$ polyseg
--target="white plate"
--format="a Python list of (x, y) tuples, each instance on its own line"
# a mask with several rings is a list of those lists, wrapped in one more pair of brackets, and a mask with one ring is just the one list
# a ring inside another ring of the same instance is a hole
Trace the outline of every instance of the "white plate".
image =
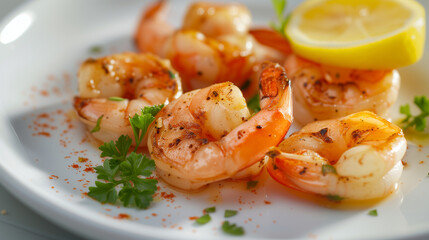
[[(344, 209), (332, 208), (292, 193), (269, 178), (259, 184), (256, 193), (246, 190), (245, 182), (221, 182), (198, 194), (181, 193), (170, 189), (161, 184), (161, 191), (175, 194), (174, 199), (160, 198), (152, 204), (148, 210), (138, 210), (101, 204), (81, 194), (87, 191), (87, 180), (92, 184), (96, 174), (84, 171), (86, 163), (78, 163), (78, 157), (87, 157), (95, 166), (101, 162), (96, 146), (81, 140), (85, 138), (85, 130), (76, 120), (66, 121), (72, 108), (71, 99), (77, 93), (76, 74), (79, 64), (88, 57), (129, 50), (133, 50), (132, 35), (142, 9), (147, 2), (133, 1), (32, 1), (21, 7), (7, 17), (0, 26), (0, 79), (1, 83), (0, 138), (0, 178), (2, 183), (17, 197), (39, 213), (68, 229), (80, 234), (98, 239), (185, 238), (226, 238), (220, 229), (224, 209), (241, 209), (238, 215), (229, 220), (245, 228), (247, 234), (242, 238), (375, 239), (406, 238), (429, 235), (429, 179), (427, 175), (429, 168), (429, 149), (410, 145), (405, 160), (408, 164), (403, 174), (400, 190), (386, 200), (371, 206)], [(423, 59), (417, 64), (400, 70), (403, 82), (398, 103), (393, 107), (393, 118), (397, 117), (398, 105), (412, 101), (413, 96), (420, 94), (429, 95), (428, 66), (429, 54), (425, 54)], [(246, 1), (252, 12), (255, 23), (262, 25), (272, 19), (273, 12), (268, 1)], [(213, 220), (205, 226), (197, 226), (188, 218), (202, 215), (202, 209), (216, 204), (217, 212), (212, 214)], [(174, 1), (174, 10), (170, 17), (178, 23), (188, 2)], [(93, 46), (101, 46), (103, 51), (99, 54), (90, 54), (89, 49)], [(379, 217), (369, 217), (368, 211), (377, 208)], [(121, 213), (129, 214), (132, 219), (114, 219)], [(43, 123), (49, 128), (41, 129)], [(73, 168), (74, 163), (78, 165), (78, 169)]]

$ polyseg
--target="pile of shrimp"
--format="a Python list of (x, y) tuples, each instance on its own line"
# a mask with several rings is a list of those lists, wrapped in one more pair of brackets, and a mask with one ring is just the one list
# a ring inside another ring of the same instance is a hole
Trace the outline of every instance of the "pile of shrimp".
[(243, 89), (245, 97), (251, 97), (257, 90), (257, 78), (260, 64), (264, 61), (282, 62), (285, 57), (283, 53), (260, 43), (249, 33), (251, 18), (249, 10), (243, 5), (234, 3), (224, 4), (201, 2), (195, 2), (187, 9), (181, 29), (175, 29), (167, 22), (168, 10), (168, 3), (164, 1), (158, 1), (148, 7), (140, 21), (135, 36), (135, 41), (139, 50), (144, 53), (149, 52), (170, 60), (173, 67), (180, 73), (185, 91), (207, 87), (213, 84), (223, 82), (231, 82)]
[[(132, 136), (132, 130), (128, 118), (146, 106), (165, 104), (149, 128), (140, 147), (147, 147), (152, 158), (155, 162), (158, 177), (174, 187), (186, 190), (197, 190), (213, 182), (231, 178), (248, 178), (260, 173), (265, 166), (272, 178), (289, 188), (313, 194), (360, 200), (385, 197), (395, 190), (402, 172), (402, 159), (408, 146), (401, 129), (380, 116), (385, 114), (397, 97), (399, 86), (399, 76), (396, 70), (366, 70), (346, 69), (315, 63), (295, 55), (284, 38), (276, 32), (265, 29), (250, 29), (250, 12), (245, 6), (237, 4), (193, 3), (186, 14), (181, 29), (175, 30), (166, 22), (167, 10), (167, 1), (157, 1), (145, 10), (135, 35), (136, 44), (141, 53), (123, 53), (85, 61), (79, 70), (79, 96), (75, 97), (74, 106), (81, 121), (91, 130), (99, 118), (103, 118), (100, 131), (92, 133), (94, 137), (102, 141), (111, 141), (123, 134)], [(254, 94), (255, 88), (259, 95), (260, 111), (252, 115), (248, 108), (244, 94)], [(295, 117), (302, 124), (309, 123), (299, 131), (284, 139)], [(241, 90), (247, 79), (252, 79), (251, 87)], [(114, 101), (108, 97), (122, 97), (123, 101)], [(278, 63), (263, 61), (267, 59)], [(182, 83), (185, 91), (182, 95)]]

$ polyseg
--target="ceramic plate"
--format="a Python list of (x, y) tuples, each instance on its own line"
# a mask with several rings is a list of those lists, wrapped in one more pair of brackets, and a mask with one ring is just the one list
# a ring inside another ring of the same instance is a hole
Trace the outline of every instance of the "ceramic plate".
[[(84, 194), (93, 183), (96, 177), (91, 167), (101, 164), (100, 151), (88, 139), (86, 132), (73, 113), (71, 104), (73, 96), (77, 94), (77, 71), (80, 63), (87, 58), (125, 51), (134, 51), (132, 36), (141, 12), (148, 2), (136, 1), (51, 1), (29, 2), (10, 14), (0, 25), (0, 79), (1, 83), (0, 134), (0, 179), (7, 189), (35, 211), (68, 229), (84, 236), (100, 239), (216, 238), (221, 239), (229, 237), (223, 234), (220, 227), (225, 209), (234, 209), (240, 212), (229, 221), (244, 227), (246, 233), (242, 239), (278, 238), (323, 239), (381, 239), (406, 238), (429, 235), (429, 177), (429, 148), (421, 147), (410, 144), (404, 161), (406, 165), (398, 192), (380, 202), (363, 204), (359, 206), (340, 206), (291, 192), (262, 173), (257, 187), (252, 190), (246, 189), (246, 182), (225, 181), (213, 184), (207, 189), (198, 193), (185, 193), (174, 190), (161, 183), (156, 199), (147, 210), (139, 210), (110, 205), (103, 205), (89, 198)], [(428, 51), (419, 63), (399, 70), (402, 77), (402, 86), (398, 102), (392, 109), (392, 119), (398, 118), (399, 104), (410, 103), (415, 95), (429, 94), (428, 68), (429, 56)], [(273, 17), (273, 11), (268, 1), (245, 1), (252, 12), (254, 25), (266, 25)], [(217, 211), (212, 216), (212, 221), (204, 226), (197, 226), (192, 219), (202, 215), (202, 209), (216, 205)], [(172, 1), (174, 10), (168, 18), (178, 24), (189, 2), (185, 1)], [(378, 209), (378, 218), (367, 215), (370, 209)], [(289, 10), (298, 4), (293, 2)]]

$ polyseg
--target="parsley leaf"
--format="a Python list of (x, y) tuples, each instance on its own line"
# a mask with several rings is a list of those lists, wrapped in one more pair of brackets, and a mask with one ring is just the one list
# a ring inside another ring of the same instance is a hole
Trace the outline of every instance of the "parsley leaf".
[(102, 151), (101, 156), (102, 157), (111, 157), (111, 158), (123, 161), (125, 160), (127, 154), (130, 147), (132, 143), (132, 139), (128, 136), (124, 135), (121, 135), (115, 143), (112, 141), (104, 143), (103, 145), (98, 148)]
[(109, 97), (108, 100), (113, 101), (122, 101), (126, 100), (126, 99), (119, 97)]
[(238, 211), (234, 210), (225, 210), (224, 217), (227, 218), (237, 215)]
[(164, 105), (162, 104), (163, 105), (159, 105), (148, 107), (144, 107), (142, 110), (142, 115), (136, 114), (131, 118), (132, 117), (129, 118), (135, 139), (136, 142), (135, 151), (139, 148), (138, 147), (143, 139), (143, 138), (146, 133), (147, 129), (152, 122), (153, 122), (155, 118), (154, 116), (162, 109)]
[(96, 124), (92, 130), (91, 129), (90, 133), (94, 133), (100, 131), (102, 118), (105, 116), (103, 115), (101, 115), (97, 120)]
[(97, 181), (95, 183), (96, 187), (89, 187), (88, 197), (89, 196), (93, 198), (102, 203), (110, 203), (114, 204), (115, 203), (117, 199), (116, 184), (112, 183), (105, 183)]
[(256, 113), (260, 111), (261, 110), (260, 105), (260, 103), (259, 94), (255, 94), (247, 103), (247, 105), (249, 109), (252, 113)]
[(286, 37), (285, 34), (285, 28), (290, 19), (290, 14), (285, 15), (284, 13), (286, 8), (287, 2), (286, 0), (271, 0), (272, 4), (277, 17), (277, 23), (271, 22), (270, 24), (273, 29), (278, 32), (283, 36)]
[(258, 182), (259, 181), (248, 181), (247, 184), (247, 189), (255, 188), (257, 186)]
[(205, 224), (211, 221), (211, 218), (209, 214), (206, 214), (202, 216), (195, 220), (197, 222), (195, 223), (201, 224)]
[(403, 125), (403, 130), (413, 127), (418, 131), (423, 132), (427, 126), (426, 121), (426, 119), (429, 115), (429, 99), (425, 96), (416, 96), (414, 99), (414, 103), (419, 109), (420, 110), (420, 114), (415, 116), (412, 115), (409, 104), (407, 104), (400, 106), (400, 113), (405, 115), (405, 119), (401, 122)]
[(216, 212), (216, 207), (214, 206), (212, 207), (206, 208), (202, 211), (205, 213), (212, 213)]
[(367, 213), (371, 216), (378, 216), (378, 214), (377, 209), (374, 209), (372, 210)]
[(323, 176), (324, 176), (329, 173), (337, 174), (337, 172), (334, 166), (327, 164), (323, 164), (322, 167), (322, 172)]
[[(155, 169), (155, 162), (146, 156), (135, 152), (137, 148), (129, 154), (128, 153), (132, 144), (132, 140), (129, 136), (121, 135), (116, 142), (112, 141), (105, 143), (98, 148), (102, 151), (100, 157), (111, 157), (104, 161), (103, 165), (94, 167), (97, 174), (97, 179), (105, 180), (107, 182), (102, 182), (96, 181), (94, 186), (89, 187), (88, 195), (98, 201), (105, 203), (110, 203), (114, 204), (119, 199), (125, 207), (132, 206), (141, 209), (147, 208), (153, 200), (153, 196), (157, 189), (158, 180), (143, 178), (141, 177), (149, 177)], [(142, 110), (142, 115), (136, 114), (133, 118), (129, 118), (132, 127), (134, 131), (135, 141), (138, 147), (149, 126), (155, 118), (153, 117), (164, 107), (162, 106), (146, 107)], [(117, 193), (117, 187), (121, 187), (119, 193)]]
[(344, 199), (344, 198), (338, 195), (332, 195), (328, 194), (330, 195), (326, 195), (326, 198), (331, 201), (336, 202), (338, 202)]
[(232, 235), (238, 236), (240, 235), (244, 235), (244, 233), (245, 233), (243, 228), (238, 226), (235, 224), (230, 224), (229, 221), (225, 221), (222, 225), (222, 230), (226, 233)]

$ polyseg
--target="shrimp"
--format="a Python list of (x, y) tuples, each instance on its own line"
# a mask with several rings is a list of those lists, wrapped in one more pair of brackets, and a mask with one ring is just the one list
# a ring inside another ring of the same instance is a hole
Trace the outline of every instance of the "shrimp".
[[(106, 142), (117, 139), (122, 134), (127, 135), (134, 139), (133, 132), (128, 119), (138, 113), (140, 114), (143, 107), (167, 103), (172, 100), (177, 98), (182, 94), (180, 78), (177, 73), (170, 65), (168, 61), (159, 58), (151, 54), (121, 53), (97, 59), (88, 59), (81, 66), (78, 73), (79, 89), (80, 96), (74, 98), (74, 107), (81, 121), (86, 125), (88, 129), (93, 129), (96, 125), (99, 118), (101, 119), (100, 130), (91, 134), (97, 139)], [(109, 99), (109, 97), (121, 97), (120, 101)], [(141, 146), (146, 146), (146, 140), (143, 140)]]
[(278, 148), (271, 149), (266, 156), (269, 160), (267, 167), (271, 176), (280, 183), (297, 190), (333, 197), (337, 199), (347, 199), (362, 200), (380, 198), (392, 193), (395, 189), (403, 170), (402, 159), (406, 151), (407, 145), (402, 129), (369, 111), (362, 111), (339, 119), (320, 121), (311, 123), (292, 135), (281, 143)]
[(397, 99), (400, 83), (399, 73), (395, 70), (364, 70), (346, 69), (318, 64), (301, 58), (291, 53), (287, 58), (284, 67), (293, 84), (295, 116), (298, 123), (305, 124), (314, 121), (342, 117), (352, 113), (367, 110), (371, 111), (381, 116), (386, 117), (389, 109)]
[(138, 48), (141, 52), (151, 52), (171, 61), (174, 68), (178, 70), (182, 78), (185, 91), (206, 87), (216, 83), (225, 82), (232, 82), (244, 90), (245, 96), (252, 96), (257, 90), (257, 75), (260, 63), (266, 60), (280, 62), (284, 60), (284, 54), (258, 43), (248, 32), (250, 25), (250, 13), (244, 5), (234, 4), (195, 3), (189, 9), (184, 20), (183, 27), (176, 31), (162, 27), (168, 24), (165, 19), (165, 13), (167, 6), (166, 1), (158, 1), (145, 12), (140, 22), (135, 35), (135, 41)]
[(154, 125), (148, 130), (148, 148), (151, 156), (155, 161), (157, 174), (169, 184), (187, 190), (195, 190), (209, 183), (233, 177), (242, 170), (263, 160), (264, 155), (270, 147), (276, 145), (283, 139), (291, 124), (292, 116), (291, 89), (283, 68), (277, 64), (267, 63), (262, 66), (263, 70), (260, 77), (260, 103), (262, 110), (251, 117), (245, 101), (240, 90), (230, 82), (216, 84), (206, 88), (188, 92), (162, 109), (156, 117)]

